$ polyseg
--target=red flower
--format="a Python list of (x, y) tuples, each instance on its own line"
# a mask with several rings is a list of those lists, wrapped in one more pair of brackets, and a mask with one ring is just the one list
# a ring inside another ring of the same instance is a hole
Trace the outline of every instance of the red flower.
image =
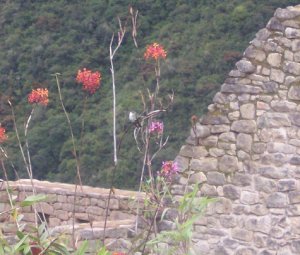
[(7, 137), (5, 133), (6, 132), (5, 128), (4, 128), (0, 126), (0, 143), (5, 142), (3, 141), (7, 140)]
[(159, 60), (157, 59), (161, 58), (165, 59), (167, 55), (167, 53), (162, 46), (157, 43), (153, 43), (153, 44), (147, 46), (146, 50), (144, 54), (144, 57), (147, 61), (147, 59), (152, 58), (156, 60)]
[(112, 255), (127, 255), (125, 253), (121, 252), (113, 252)]
[(92, 72), (92, 71), (85, 68), (82, 70), (78, 70), (77, 76), (76, 78), (77, 82), (82, 83), (83, 85), (83, 90), (85, 90), (89, 92), (90, 94), (94, 94), (95, 92), (100, 86), (101, 75), (100, 72), (96, 71), (97, 72)]
[(159, 175), (167, 179), (167, 180), (171, 180), (174, 175), (177, 174), (178, 170), (178, 167), (177, 162), (171, 161), (166, 161), (162, 163), (162, 167), (160, 172)]
[(32, 255), (43, 255), (42, 250), (37, 244), (36, 242), (30, 242), (30, 246), (31, 244), (30, 248)]
[(48, 95), (48, 89), (38, 88), (38, 89), (31, 90), (33, 91), (28, 95), (28, 101), (31, 105), (32, 104), (36, 103), (42, 105), (47, 106), (48, 102), (49, 102)]

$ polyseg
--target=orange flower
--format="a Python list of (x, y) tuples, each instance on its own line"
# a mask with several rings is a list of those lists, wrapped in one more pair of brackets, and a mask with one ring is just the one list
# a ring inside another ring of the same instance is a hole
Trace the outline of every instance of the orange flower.
[(161, 58), (165, 59), (167, 55), (167, 53), (162, 46), (157, 43), (153, 43), (153, 44), (147, 46), (146, 50), (144, 54), (144, 57), (147, 61), (147, 59), (152, 58), (156, 60), (159, 60), (157, 59)]
[(121, 252), (113, 252), (112, 255), (127, 255), (125, 253)]
[(42, 105), (47, 106), (48, 102), (49, 102), (48, 95), (48, 90), (47, 88), (43, 89), (44, 88), (38, 88), (38, 89), (31, 90), (33, 91), (28, 95), (28, 101), (31, 105), (32, 104), (36, 103)]
[(7, 140), (7, 137), (5, 133), (6, 132), (5, 128), (4, 128), (0, 126), (0, 143), (5, 142), (3, 141)]
[(100, 86), (101, 75), (100, 72), (96, 71), (97, 72), (92, 72), (92, 71), (85, 68), (82, 70), (78, 70), (77, 76), (76, 78), (77, 82), (82, 83), (83, 85), (83, 90), (85, 90), (89, 92), (90, 94), (94, 94), (96, 91)]

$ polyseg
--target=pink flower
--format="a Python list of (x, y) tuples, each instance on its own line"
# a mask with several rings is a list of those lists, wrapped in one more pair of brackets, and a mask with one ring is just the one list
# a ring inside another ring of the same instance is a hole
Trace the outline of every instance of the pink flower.
[(96, 71), (97, 72), (92, 72), (92, 71), (85, 68), (82, 70), (78, 70), (77, 76), (76, 78), (77, 82), (82, 83), (83, 85), (83, 90), (85, 90), (89, 92), (90, 94), (94, 94), (96, 91), (100, 86), (101, 75), (100, 72)]
[(149, 127), (149, 132), (150, 134), (154, 133), (160, 135), (163, 133), (164, 126), (163, 122), (155, 121), (151, 122), (151, 123)]
[(171, 161), (166, 161), (162, 162), (162, 167), (160, 172), (159, 175), (167, 179), (168, 180), (172, 179), (173, 176), (177, 174), (178, 170), (178, 167), (177, 162)]

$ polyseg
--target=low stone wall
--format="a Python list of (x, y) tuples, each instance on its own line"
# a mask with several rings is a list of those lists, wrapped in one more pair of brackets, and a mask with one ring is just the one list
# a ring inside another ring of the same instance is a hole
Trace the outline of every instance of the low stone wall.
[[(96, 188), (85, 186), (77, 188), (76, 201), (75, 198), (75, 185), (34, 180), (34, 186), (38, 194), (45, 194), (47, 197), (46, 201), (38, 203), (35, 207), (40, 216), (45, 215), (45, 219), (49, 226), (54, 232), (58, 233), (71, 234), (71, 230), (73, 221), (73, 209), (74, 211), (76, 236), (77, 240), (91, 239), (96, 240), (102, 239), (106, 207), (108, 201), (109, 189)], [(112, 238), (118, 239), (122, 237), (124, 239), (130, 235), (130, 227), (134, 226), (137, 203), (139, 202), (143, 203), (143, 198), (144, 194), (131, 191), (120, 190), (116, 189), (111, 197), (108, 212), (109, 212), (106, 235), (107, 241), (110, 242)], [(16, 199), (17, 203), (24, 200), (27, 196), (32, 195), (32, 186), (30, 180), (21, 180), (13, 182), (4, 182), (0, 183), (0, 212), (11, 209), (6, 188), (12, 189), (12, 194)], [(5, 236), (16, 233), (16, 226), (10, 218), (10, 213), (0, 215), (0, 228)], [(20, 214), (24, 215), (22, 222), (29, 224), (35, 222), (35, 215), (32, 206), (20, 209)]]

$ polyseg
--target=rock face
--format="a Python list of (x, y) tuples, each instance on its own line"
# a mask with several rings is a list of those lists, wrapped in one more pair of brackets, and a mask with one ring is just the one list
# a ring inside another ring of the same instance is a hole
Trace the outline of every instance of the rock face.
[[(209, 106), (210, 112), (201, 118), (201, 130), (198, 135), (193, 134), (187, 141), (184, 151), (193, 151), (194, 146), (201, 151), (209, 152), (201, 156), (180, 152), (178, 158), (185, 158), (189, 162), (182, 171), (185, 176), (194, 176), (188, 181), (191, 185), (195, 185), (195, 176), (199, 176), (198, 181), (202, 195), (216, 196), (220, 201), (216, 204), (211, 204), (208, 209), (207, 214), (196, 226), (193, 240), (196, 251), (201, 243), (205, 254), (210, 255), (265, 254), (300, 255), (300, 91), (300, 5), (283, 9), (278, 9), (267, 25), (265, 29), (260, 30), (245, 51), (244, 56), (236, 65), (236, 69), (231, 71), (220, 91), (214, 98), (214, 103)], [(179, 183), (173, 193), (182, 189), (178, 188)]]

